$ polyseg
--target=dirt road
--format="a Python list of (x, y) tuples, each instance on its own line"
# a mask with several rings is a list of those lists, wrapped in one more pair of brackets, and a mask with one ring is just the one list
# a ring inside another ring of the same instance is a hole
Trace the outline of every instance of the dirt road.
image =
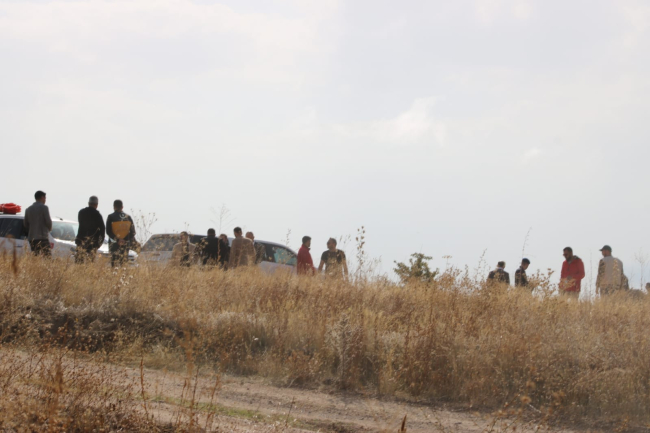
[(234, 432), (301, 432), (312, 431), (346, 433), (351, 432), (398, 432), (405, 415), (407, 432), (503, 432), (548, 431), (535, 425), (505, 419), (495, 423), (493, 416), (451, 411), (412, 403), (384, 400), (337, 392), (329, 392), (272, 386), (261, 378), (206, 375), (194, 371), (191, 375), (168, 371), (118, 366), (98, 359), (89, 360), (70, 353), (50, 358), (14, 350), (0, 350), (0, 363), (9, 369), (18, 365), (31, 371), (39, 366), (48, 369), (47, 364), (57, 358), (65, 371), (66, 385), (74, 387), (79, 374), (109, 378), (115, 384), (126, 386), (133, 390), (129, 399), (132, 405), (159, 425), (183, 426), (183, 430)]

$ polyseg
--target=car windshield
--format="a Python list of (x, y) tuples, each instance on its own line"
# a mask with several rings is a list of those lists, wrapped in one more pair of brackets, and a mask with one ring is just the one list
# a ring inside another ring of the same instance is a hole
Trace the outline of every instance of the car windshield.
[(58, 240), (69, 241), (74, 241), (78, 230), (78, 223), (71, 222), (57, 221), (52, 221), (52, 231), (51, 233), (52, 237)]

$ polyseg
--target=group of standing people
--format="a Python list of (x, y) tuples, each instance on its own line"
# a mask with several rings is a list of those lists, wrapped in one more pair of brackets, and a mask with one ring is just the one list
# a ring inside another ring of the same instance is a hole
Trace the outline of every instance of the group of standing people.
[(256, 242), (254, 234), (250, 231), (244, 236), (241, 228), (237, 226), (234, 230), (234, 238), (231, 246), (227, 235), (221, 234), (217, 237), (215, 229), (209, 228), (206, 235), (198, 244), (191, 243), (189, 233), (185, 232), (180, 232), (180, 241), (172, 247), (172, 264), (188, 267), (199, 263), (205, 266), (217, 266), (223, 269), (234, 269), (240, 267), (252, 266), (258, 264), (265, 259), (266, 249), (263, 244)]
[[(77, 248), (75, 255), (76, 263), (82, 263), (88, 261), (94, 261), (97, 251), (103, 244), (107, 235), (108, 237), (112, 267), (127, 262), (129, 250), (138, 249), (139, 245), (135, 238), (136, 233), (134, 223), (131, 217), (123, 211), (123, 201), (115, 200), (113, 204), (114, 212), (109, 215), (105, 224), (101, 213), (97, 210), (99, 202), (97, 196), (90, 196), (87, 207), (79, 211), (78, 218), (79, 226), (75, 241)], [(31, 249), (34, 255), (51, 257), (51, 246), (49, 240), (49, 234), (52, 230), (52, 220), (46, 203), (47, 197), (45, 192), (38, 190), (35, 194), (35, 202), (26, 209), (23, 223), (26, 228)]]
[[(612, 256), (612, 249), (608, 244), (600, 249), (603, 257), (599, 263), (596, 285), (596, 293), (602, 296), (610, 295), (623, 290), (629, 290), (629, 282), (624, 273), (622, 260)], [(578, 298), (581, 290), (581, 282), (585, 276), (584, 263), (573, 251), (572, 247), (566, 247), (563, 251), (564, 261), (562, 265), (560, 285), (560, 293), (569, 296)], [(530, 264), (530, 259), (524, 258), (515, 273), (515, 286), (532, 290), (526, 272)], [(488, 282), (510, 284), (509, 273), (505, 271), (506, 262), (499, 261), (495, 270), (491, 271), (488, 276)]]
[[(78, 215), (79, 227), (75, 241), (77, 248), (75, 259), (78, 264), (94, 260), (107, 235), (112, 266), (122, 266), (128, 259), (129, 250), (139, 250), (140, 246), (136, 239), (135, 225), (131, 216), (124, 212), (122, 200), (115, 200), (113, 204), (114, 212), (109, 215), (105, 224), (98, 209), (99, 199), (95, 196), (90, 196), (87, 207), (80, 210)], [(255, 242), (255, 235), (250, 231), (244, 236), (241, 228), (236, 226), (231, 246), (225, 233), (217, 237), (214, 229), (210, 229), (198, 245), (191, 244), (188, 232), (182, 232), (178, 243), (174, 245), (172, 252), (172, 262), (182, 266), (190, 266), (194, 263), (230, 269), (256, 265), (265, 260), (266, 249), (263, 244)], [(304, 236), (297, 257), (297, 274), (302, 275), (312, 275), (323, 272), (329, 275), (348, 276), (348, 268), (345, 253), (337, 248), (337, 240), (331, 237), (327, 242), (327, 250), (322, 253), (319, 267), (315, 268), (311, 253), (311, 237)], [(49, 234), (52, 230), (52, 222), (46, 202), (46, 192), (36, 191), (34, 203), (26, 209), (24, 223), (31, 249), (36, 256), (51, 256)], [(622, 260), (612, 256), (612, 249), (608, 244), (600, 249), (603, 257), (599, 263), (596, 285), (597, 294), (606, 295), (629, 289), (629, 282), (624, 273)], [(570, 246), (563, 249), (564, 260), (561, 273), (560, 293), (578, 298), (585, 275), (584, 264)], [(515, 287), (532, 289), (526, 273), (531, 261), (525, 257), (515, 273)], [(510, 284), (510, 275), (505, 271), (506, 261), (500, 261), (495, 269), (488, 274), (488, 282)]]

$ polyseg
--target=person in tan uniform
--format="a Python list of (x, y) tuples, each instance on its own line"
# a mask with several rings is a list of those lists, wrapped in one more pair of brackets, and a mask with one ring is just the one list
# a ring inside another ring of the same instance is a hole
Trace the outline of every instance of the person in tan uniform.
[(171, 263), (175, 265), (188, 267), (192, 264), (196, 262), (196, 246), (189, 241), (189, 234), (184, 231), (180, 233), (180, 242), (174, 245), (172, 252)]
[(234, 269), (241, 266), (251, 266), (255, 264), (255, 258), (256, 254), (253, 242), (242, 235), (242, 229), (237, 226), (234, 230), (235, 239), (232, 242), (230, 252), (229, 268)]

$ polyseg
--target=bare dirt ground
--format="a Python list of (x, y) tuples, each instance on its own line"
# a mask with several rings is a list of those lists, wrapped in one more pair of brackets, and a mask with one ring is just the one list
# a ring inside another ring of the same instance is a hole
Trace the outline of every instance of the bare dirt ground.
[[(493, 416), (443, 410), (429, 406), (368, 398), (355, 395), (289, 388), (282, 388), (267, 384), (260, 378), (223, 377), (214, 397), (212, 404), (218, 408), (213, 427), (228, 425), (234, 429), (239, 418), (241, 431), (288, 431), (355, 432), (359, 431), (380, 432), (398, 432), (405, 415), (407, 432), (459, 432), (457, 433), (511, 431), (513, 427), (507, 428), (514, 420), (504, 420), (495, 424)], [(151, 398), (150, 407), (161, 417), (159, 421), (164, 422), (178, 415), (178, 397), (196, 384), (196, 400), (203, 405), (210, 403), (210, 394), (215, 388), (215, 378), (198, 376), (198, 383), (189, 383), (187, 377), (174, 373), (145, 369), (146, 394)], [(570, 430), (560, 430), (517, 422), (517, 431), (560, 431), (568, 433)], [(132, 370), (130, 374), (139, 378), (140, 370)]]
[[(560, 430), (512, 419), (502, 419), (496, 422), (494, 416), (438, 408), (428, 405), (386, 400), (344, 393), (273, 386), (260, 378), (191, 374), (120, 366), (91, 361), (69, 354), (61, 358), (71, 381), (77, 369), (104, 371), (111, 370), (119, 380), (132, 385), (137, 398), (132, 403), (159, 425), (183, 426), (186, 431), (191, 419), (198, 431), (241, 432), (302, 432), (313, 431), (342, 433), (355, 432), (398, 432), (405, 416), (408, 432), (531, 432), (551, 431), (569, 433), (569, 430)], [(0, 363), (16, 357), (24, 363), (38, 363), (38, 357), (13, 350), (1, 350)]]

